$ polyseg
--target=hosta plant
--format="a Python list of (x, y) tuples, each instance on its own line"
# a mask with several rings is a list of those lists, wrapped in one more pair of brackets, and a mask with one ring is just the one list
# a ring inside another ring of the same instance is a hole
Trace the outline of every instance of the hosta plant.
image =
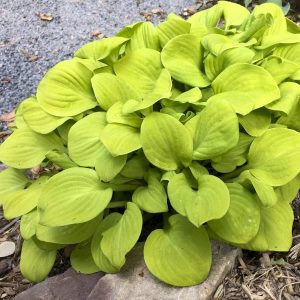
[[(0, 174), (0, 195), (5, 217), (9, 220), (21, 216), (20, 229), (23, 240), (20, 266), (24, 277), (36, 282), (43, 280), (49, 273), (55, 261), (57, 252), (67, 246), (73, 268), (82, 273), (104, 272), (117, 273), (125, 264), (127, 255), (138, 241), (145, 240), (144, 258), (149, 271), (162, 281), (175, 286), (190, 286), (204, 281), (208, 275), (212, 259), (210, 240), (215, 239), (246, 249), (258, 251), (286, 251), (291, 247), (293, 215), (291, 205), (300, 185), (300, 84), (300, 28), (285, 17), (279, 6), (270, 3), (257, 6), (251, 14), (245, 7), (221, 0), (217, 5), (200, 12), (185, 20), (173, 14), (155, 28), (150, 22), (140, 22), (125, 27), (115, 36), (86, 44), (76, 52), (73, 59), (60, 62), (51, 69), (40, 82), (35, 96), (25, 100), (17, 108), (13, 133), (0, 147), (0, 160), (11, 167)], [(38, 175), (31, 179), (27, 176), (29, 170), (40, 168)]]

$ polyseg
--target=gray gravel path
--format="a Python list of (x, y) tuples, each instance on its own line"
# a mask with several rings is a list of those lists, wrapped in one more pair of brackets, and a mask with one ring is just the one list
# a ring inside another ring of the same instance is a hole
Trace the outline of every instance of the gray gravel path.
[[(46, 71), (59, 61), (70, 58), (73, 52), (82, 45), (93, 40), (92, 33), (98, 30), (110, 37), (125, 25), (144, 19), (140, 12), (149, 12), (153, 9), (160, 8), (167, 13), (160, 17), (164, 18), (168, 12), (180, 13), (184, 8), (195, 4), (195, 0), (162, 0), (156, 1), (140, 0), (38, 0), (0, 0), (0, 114), (11, 110), (22, 100), (34, 94), (38, 83)], [(36, 15), (39, 13), (45, 13), (54, 17), (51, 22), (43, 21)], [(157, 16), (154, 21), (158, 22), (159, 18)]]

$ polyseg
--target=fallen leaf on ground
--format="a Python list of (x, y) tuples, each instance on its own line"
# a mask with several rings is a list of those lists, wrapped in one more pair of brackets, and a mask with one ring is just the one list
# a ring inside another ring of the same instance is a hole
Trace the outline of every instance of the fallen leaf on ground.
[(92, 32), (92, 37), (100, 39), (104, 38), (105, 36), (100, 30), (96, 30)]
[(36, 15), (43, 21), (49, 21), (49, 22), (53, 20), (53, 17), (51, 15), (44, 13), (37, 13)]
[(0, 116), (0, 121), (7, 122), (13, 122), (14, 120), (15, 114), (15, 110), (12, 111), (1, 115)]

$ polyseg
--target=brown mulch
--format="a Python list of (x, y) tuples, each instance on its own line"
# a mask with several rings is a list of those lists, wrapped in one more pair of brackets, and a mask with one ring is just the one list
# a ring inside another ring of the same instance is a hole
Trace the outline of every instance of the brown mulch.
[(19, 219), (8, 221), (4, 219), (3, 214), (2, 208), (0, 208), (0, 242), (7, 241), (11, 241), (15, 243), (16, 247), (15, 253), (11, 256), (4, 258), (0, 258), (0, 299), (12, 299), (17, 294), (28, 288), (32, 285), (29, 281), (23, 278), (20, 272), (19, 263), (20, 257), (21, 245), (22, 241), (19, 232)]

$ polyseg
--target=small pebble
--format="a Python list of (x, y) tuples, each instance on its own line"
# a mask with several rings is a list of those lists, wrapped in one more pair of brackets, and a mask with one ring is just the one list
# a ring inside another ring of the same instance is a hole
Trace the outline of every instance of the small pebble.
[(16, 247), (14, 242), (8, 241), (4, 241), (6, 242), (1, 242), (0, 245), (0, 258), (6, 257), (11, 255), (14, 254)]

